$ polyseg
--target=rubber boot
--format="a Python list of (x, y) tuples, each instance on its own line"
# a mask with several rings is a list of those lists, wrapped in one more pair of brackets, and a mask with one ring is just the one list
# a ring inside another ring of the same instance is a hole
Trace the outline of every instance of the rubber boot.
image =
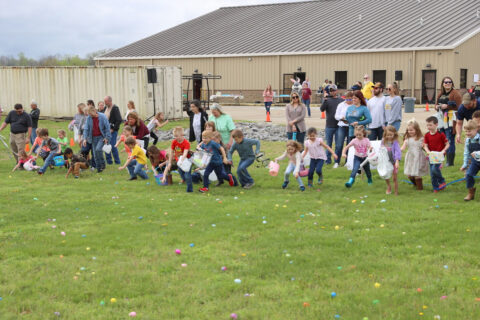
[(422, 178), (417, 178), (416, 180), (415, 178), (415, 183), (417, 190), (423, 190), (423, 182)]
[(408, 176), (408, 179), (412, 182), (414, 187), (416, 187), (416, 181), (415, 177), (411, 176)]
[(469, 201), (474, 200), (474, 199), (476, 188), (471, 188), (467, 190), (469, 191), (468, 192), (467, 196), (464, 199), (464, 201)]
[(349, 188), (354, 184), (355, 180), (354, 178), (349, 178), (348, 182), (346, 183), (345, 184), (346, 187)]

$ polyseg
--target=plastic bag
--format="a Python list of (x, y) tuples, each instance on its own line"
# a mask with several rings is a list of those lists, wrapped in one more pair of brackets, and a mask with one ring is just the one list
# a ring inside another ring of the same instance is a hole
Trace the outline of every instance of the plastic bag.
[(204, 151), (196, 151), (193, 155), (193, 157), (191, 158), (194, 165), (199, 168), (203, 169), (207, 167), (207, 166), (210, 162), (212, 156), (213, 155), (209, 153)]
[(108, 154), (110, 154), (112, 149), (112, 146), (110, 144), (106, 144), (102, 147), (102, 151)]
[(182, 171), (187, 172), (189, 172), (191, 168), (192, 164), (192, 163), (189, 158), (185, 158), (184, 159), (183, 154), (179, 159), (177, 163), (177, 164)]
[(390, 179), (392, 176), (394, 168), (389, 158), (387, 149), (385, 147), (381, 147), (378, 152), (378, 160), (377, 169), (379, 176), (383, 179)]
[(429, 162), (432, 164), (439, 164), (443, 163), (444, 159), (444, 155), (443, 152), (431, 151), (430, 152), (428, 155), (429, 157)]

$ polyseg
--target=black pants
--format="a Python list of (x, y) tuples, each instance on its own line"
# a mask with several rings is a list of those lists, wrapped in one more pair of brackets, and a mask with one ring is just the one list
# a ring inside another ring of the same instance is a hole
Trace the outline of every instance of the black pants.
[(155, 133), (151, 132), (150, 133), (150, 137), (154, 138), (153, 139), (153, 145), (157, 145), (156, 144), (158, 141), (158, 137)]

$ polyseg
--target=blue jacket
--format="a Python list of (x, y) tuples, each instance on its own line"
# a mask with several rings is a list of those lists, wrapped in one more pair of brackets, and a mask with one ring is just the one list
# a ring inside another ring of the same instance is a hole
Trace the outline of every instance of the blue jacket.
[[(101, 133), (104, 139), (110, 140), (111, 136), (109, 120), (108, 119), (103, 113), (97, 112), (98, 117), (99, 121), (99, 125)], [(88, 116), (85, 122), (83, 133), (83, 137), (87, 140), (88, 143), (92, 143), (93, 137), (93, 121), (91, 116)]]
[[(369, 109), (365, 106), (362, 105), (358, 107), (354, 106), (356, 105), (352, 105), (347, 109), (346, 114), (346, 119), (350, 125), (349, 126), (349, 137), (354, 136), (354, 127), (350, 124), (357, 121), (359, 125), (364, 125), (365, 127), (372, 122), (371, 113), (370, 115)], [(366, 118), (364, 119), (360, 121), (362, 117)]]

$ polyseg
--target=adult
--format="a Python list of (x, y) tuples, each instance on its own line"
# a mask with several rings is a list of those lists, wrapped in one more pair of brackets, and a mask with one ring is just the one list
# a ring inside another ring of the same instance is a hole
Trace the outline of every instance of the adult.
[(73, 128), (72, 128), (74, 132), (74, 141), (79, 143), (83, 140), (82, 138), (83, 130), (87, 116), (84, 110), (85, 110), (86, 106), (84, 103), (81, 103), (77, 105), (77, 113), (74, 115), (73, 120)]
[(346, 120), (349, 125), (348, 138), (348, 143), (355, 138), (354, 134), (354, 130), (355, 126), (360, 125), (366, 126), (371, 123), (372, 119), (368, 108), (367, 103), (361, 91), (357, 90), (353, 92), (352, 105), (347, 108), (346, 115)]
[[(286, 114), (287, 126), (286, 124), (287, 138), (290, 140), (295, 140), (303, 144), (305, 138), (306, 128), (305, 120), (306, 110), (305, 106), (300, 102), (299, 94), (296, 92), (291, 92), (291, 102), (286, 105)], [(296, 133), (296, 137), (297, 138), (293, 139), (293, 133)]]
[[(326, 112), (326, 123), (325, 134), (326, 144), (330, 147), (332, 147), (333, 140), (335, 135), (335, 141), (337, 138), (338, 120), (335, 119), (335, 116), (338, 105), (344, 100), (338, 97), (337, 96), (337, 86), (333, 84), (330, 86), (329, 95), (325, 99), (325, 100), (322, 104), (320, 109), (322, 112)], [(329, 164), (331, 163), (331, 153), (327, 149), (327, 158), (326, 163)], [(337, 159), (337, 164), (340, 160), (341, 157)], [(338, 156), (337, 152), (335, 152), (337, 155)]]
[(465, 93), (463, 96), (462, 103), (458, 109), (457, 113), (456, 130), (456, 143), (462, 143), (461, 136), (462, 133), (464, 120), (469, 121), (467, 120), (472, 120), (472, 116), (474, 112), (480, 110), (480, 104), (473, 93)]
[(24, 112), (22, 104), (17, 103), (14, 107), (14, 110), (10, 111), (5, 119), (4, 123), (1, 125), (0, 130), (1, 131), (10, 123), (10, 145), (14, 156), (16, 161), (18, 162), (18, 152), (25, 149), (25, 145), (30, 141), (30, 137), (32, 133), (32, 121), (30, 115)]
[(344, 101), (338, 104), (335, 114), (335, 119), (339, 122), (337, 123), (338, 127), (335, 136), (335, 153), (338, 157), (333, 167), (334, 169), (338, 168), (340, 161), (345, 141), (348, 137), (348, 133), (349, 125), (346, 119), (346, 114), (347, 110), (353, 103), (353, 91), (350, 90), (346, 92)]
[(368, 74), (365, 74), (363, 78), (363, 86), (361, 90), (364, 97), (367, 101), (373, 96), (373, 89), (374, 85), (372, 81), (370, 81), (370, 78)]
[(273, 98), (274, 96), (271, 85), (269, 84), (266, 88), (263, 93), (264, 103), (266, 111), (266, 113), (268, 113), (270, 112), (270, 108), (273, 102)]
[(205, 124), (208, 120), (208, 115), (202, 107), (199, 100), (193, 100), (190, 104), (190, 110), (186, 110), (190, 120), (189, 141), (191, 142), (195, 141), (198, 143), (200, 143), (202, 139), (202, 134), (205, 128)]
[(30, 144), (33, 145), (36, 137), (36, 130), (38, 127), (38, 123), (40, 115), (40, 110), (38, 107), (38, 103), (33, 100), (32, 100), (30, 105), (31, 109), (30, 115), (32, 122), (32, 133), (30, 136)]
[(125, 122), (127, 122), (127, 118), (130, 113), (132, 112), (136, 112), (135, 106), (134, 102), (130, 100), (129, 102), (128, 100), (127, 107), (127, 111), (124, 118), (125, 120)]
[(398, 86), (395, 82), (392, 84), (388, 84), (386, 90), (389, 95), (385, 99), (385, 114), (387, 126), (388, 125), (394, 126), (398, 133), (400, 128), (402, 117), (402, 100), (399, 95), (399, 91)]
[(233, 139), (230, 133), (236, 128), (231, 116), (224, 113), (221, 106), (215, 102), (211, 107), (212, 114), (209, 117), (209, 121), (215, 122), (215, 127), (217, 131), (221, 134), (223, 144), (225, 145), (227, 151), (229, 150), (233, 142)]
[(308, 114), (308, 117), (311, 117), (311, 113), (310, 106), (312, 92), (307, 83), (304, 82), (303, 84), (302, 91), (302, 103), (306, 106)]
[(453, 79), (447, 76), (442, 79), (441, 85), (441, 89), (436, 101), (435, 108), (437, 112), (436, 116), (438, 119), (438, 129), (445, 134), (448, 140), (450, 145), (446, 152), (446, 166), (454, 166), (455, 150), (455, 128), (456, 122), (455, 113), (462, 102), (462, 97), (458, 91), (454, 87)]
[(143, 120), (141, 120), (136, 112), (132, 112), (128, 114), (127, 119), (127, 123), (131, 128), (132, 126), (132, 132), (133, 136), (135, 136), (137, 140), (142, 140), (144, 143), (143, 147), (145, 150), (148, 148), (149, 138), (149, 131), (147, 127), (144, 123)]
[(105, 168), (105, 162), (103, 156), (103, 146), (109, 142), (111, 137), (110, 125), (106, 116), (102, 113), (98, 112), (94, 107), (91, 106), (86, 108), (87, 117), (85, 123), (83, 131), (82, 152), (88, 154), (89, 148), (93, 149), (95, 165), (98, 173), (102, 172)]
[[(105, 109), (105, 105), (104, 101), (100, 101), (97, 103), (98, 109), (98, 111), (103, 113)], [(93, 101), (92, 102), (93, 104)]]
[(104, 99), (105, 106), (104, 113), (109, 121), (111, 134), (111, 139), (108, 143), (112, 146), (111, 153), (106, 153), (106, 160), (108, 164), (112, 164), (112, 155), (115, 164), (121, 164), (119, 156), (118, 150), (115, 146), (117, 141), (118, 131), (122, 122), (122, 119), (119, 107), (112, 103), (112, 96), (106, 96)]
[(476, 82), (476, 84), (473, 89), (473, 92), (477, 100), (477, 104), (480, 104), (480, 80)]
[(381, 82), (377, 82), (373, 88), (373, 97), (367, 101), (367, 106), (371, 115), (372, 119), (369, 128), (370, 133), (368, 137), (370, 141), (377, 140), (382, 140), (383, 136), (383, 131), (385, 127), (386, 120), (385, 111), (386, 99), (383, 93), (384, 86)]

